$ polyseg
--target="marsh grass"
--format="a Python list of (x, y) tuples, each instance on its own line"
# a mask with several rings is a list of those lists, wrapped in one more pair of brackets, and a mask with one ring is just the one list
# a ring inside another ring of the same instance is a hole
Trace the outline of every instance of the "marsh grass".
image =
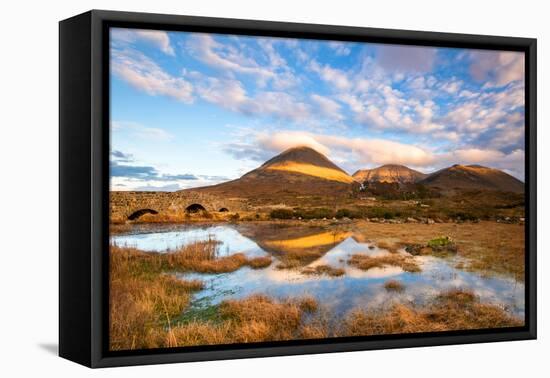
[(509, 315), (499, 307), (492, 305), (480, 303), (478, 298), (470, 291), (457, 289), (439, 294), (430, 305), (420, 308), (403, 304), (396, 304), (387, 310), (376, 310), (372, 311), (360, 310), (355, 310), (348, 314), (338, 332), (340, 336), (378, 335), (425, 332), (459, 330), (521, 326), (524, 322)]
[(197, 320), (171, 328), (163, 339), (164, 345), (173, 346), (184, 346), (241, 343), (284, 340), (288, 340), (314, 337), (323, 335), (327, 327), (320, 328), (318, 324), (305, 321), (306, 316), (317, 311), (317, 302), (312, 298), (308, 297), (279, 301), (263, 295), (254, 295), (240, 300), (227, 300), (222, 302), (218, 308), (221, 321), (201, 321)]
[(348, 264), (349, 264), (358, 268), (366, 271), (373, 268), (383, 268), (387, 266), (397, 266), (407, 272), (420, 272), (421, 268), (420, 267), (413, 257), (395, 254), (376, 256), (371, 256), (355, 254), (348, 260)]
[(345, 274), (345, 270), (341, 268), (337, 268), (327, 265), (318, 265), (314, 267), (307, 267), (301, 270), (301, 273), (309, 275), (325, 275), (333, 277), (337, 277), (342, 276)]
[(280, 261), (276, 268), (279, 269), (293, 269), (303, 267), (320, 258), (323, 256), (323, 252), (312, 249), (313, 250), (307, 250), (297, 251), (289, 250), (284, 254), (280, 256)]
[(438, 257), (457, 256), (462, 260), (461, 269), (478, 272), (489, 275), (502, 274), (512, 277), (521, 282), (525, 280), (525, 225), (499, 223), (495, 222), (482, 221), (478, 223), (468, 223), (456, 224), (452, 223), (420, 224), (409, 223), (405, 225), (400, 225), (373, 223), (357, 223), (355, 227), (357, 233), (368, 235), (370, 240), (377, 245), (381, 242), (397, 239), (408, 252), (414, 255), (428, 255), (435, 254), (431, 247), (427, 247), (427, 243), (440, 235), (451, 237), (457, 251), (452, 253), (436, 252)]
[(271, 257), (246, 258), (242, 253), (218, 258), (218, 243), (212, 240), (192, 244), (169, 253), (146, 253), (137, 249), (112, 245), (110, 249), (110, 345), (112, 350), (143, 348), (153, 348), (159, 345), (173, 345), (173, 340), (162, 333), (165, 328), (170, 332), (174, 322), (189, 305), (192, 293), (202, 289), (203, 283), (198, 280), (182, 280), (165, 273), (175, 270), (193, 271), (204, 273), (218, 273), (234, 271), (246, 265), (258, 270), (271, 264)]
[(272, 261), (271, 257), (267, 256), (248, 258), (243, 253), (238, 253), (226, 256), (220, 256), (219, 251), (220, 242), (216, 240), (211, 239), (204, 241), (199, 241), (174, 250), (167, 251), (166, 253), (145, 253), (135, 248), (121, 247), (115, 245), (111, 246), (111, 251), (122, 253), (128, 253), (133, 252), (132, 258), (140, 261), (141, 265), (141, 269), (146, 268), (155, 272), (162, 271), (191, 271), (199, 273), (223, 273), (232, 272), (241, 268), (241, 267), (248, 266), (253, 269), (259, 269), (264, 268), (270, 265)]
[(189, 305), (192, 292), (202, 289), (203, 283), (197, 280), (189, 281), (181, 280), (169, 275), (162, 274), (157, 270), (155, 265), (140, 252), (133, 250), (115, 248), (111, 250), (110, 259), (110, 303), (110, 343), (111, 349), (127, 349), (155, 347), (159, 342), (156, 332), (151, 331), (166, 325), (170, 327), (172, 319), (177, 316)]
[(384, 283), (384, 287), (387, 291), (400, 292), (404, 291), (405, 290), (405, 286), (399, 281), (395, 280), (389, 280)]

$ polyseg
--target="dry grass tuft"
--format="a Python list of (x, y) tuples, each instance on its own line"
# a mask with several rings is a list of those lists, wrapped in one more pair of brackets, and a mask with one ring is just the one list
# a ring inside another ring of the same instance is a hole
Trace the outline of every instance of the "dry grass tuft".
[(183, 247), (179, 249), (166, 254), (158, 255), (157, 258), (163, 260), (168, 269), (175, 269), (187, 271), (192, 271), (200, 273), (223, 273), (232, 272), (239, 269), (244, 266), (249, 266), (254, 269), (259, 269), (264, 268), (270, 265), (272, 261), (271, 257), (267, 256), (252, 258), (247, 258), (244, 254), (239, 253), (228, 256), (219, 257), (219, 242), (215, 240), (209, 240), (207, 241), (200, 241)]
[(373, 256), (361, 255), (355, 254), (348, 261), (349, 264), (363, 270), (368, 270), (374, 268), (382, 268), (386, 266), (397, 266), (408, 272), (420, 272), (421, 268), (420, 267), (413, 257), (395, 254), (379, 256)]
[(311, 275), (327, 275), (333, 277), (337, 277), (341, 276), (345, 274), (345, 270), (341, 268), (337, 268), (327, 265), (318, 265), (314, 267), (308, 267), (301, 270), (301, 273)]
[(400, 282), (396, 280), (389, 280), (384, 283), (384, 288), (388, 291), (401, 292), (405, 290), (405, 286)]
[(384, 249), (391, 253), (397, 253), (400, 247), (400, 246), (387, 240), (382, 240), (384, 241), (380, 241), (377, 243), (377, 247), (381, 249)]
[(317, 311), (319, 307), (319, 306), (315, 298), (311, 296), (305, 296), (297, 300), (299, 306), (301, 310), (307, 313), (313, 313)]
[(250, 259), (248, 259), (247, 265), (249, 266), (253, 269), (260, 269), (265, 268), (271, 265), (272, 261), (271, 257), (267, 256), (262, 256), (264, 257), (258, 257)]

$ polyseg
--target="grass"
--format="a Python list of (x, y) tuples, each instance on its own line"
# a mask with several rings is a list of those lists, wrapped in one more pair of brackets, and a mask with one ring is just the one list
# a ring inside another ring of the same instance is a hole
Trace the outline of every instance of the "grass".
[(317, 302), (312, 298), (308, 297), (280, 301), (263, 295), (254, 295), (240, 300), (227, 300), (222, 302), (217, 309), (220, 321), (205, 321), (195, 320), (184, 324), (180, 324), (167, 329), (156, 329), (152, 331), (158, 343), (155, 347), (168, 347), (221, 344), (243, 343), (311, 338), (312, 336), (321, 334), (320, 327), (308, 323), (305, 319), (307, 314), (315, 313), (318, 308)]
[(332, 277), (337, 277), (341, 276), (345, 274), (345, 270), (341, 268), (337, 268), (327, 265), (318, 265), (314, 267), (308, 267), (301, 270), (301, 273), (311, 275), (326, 275)]
[(524, 322), (509, 315), (503, 310), (497, 306), (480, 303), (478, 298), (473, 293), (462, 290), (453, 290), (438, 295), (428, 307), (418, 308), (410, 305), (398, 304), (392, 306), (387, 310), (354, 310), (346, 317), (340, 329), (337, 333), (341, 336), (356, 336), (396, 334), (426, 332), (477, 329), (522, 326)]
[(112, 245), (110, 251), (110, 343), (112, 350), (143, 348), (152, 348), (172, 343), (164, 332), (165, 328), (169, 330), (174, 326), (174, 322), (189, 305), (192, 293), (203, 288), (203, 282), (196, 280), (181, 280), (163, 272), (174, 270), (186, 270), (207, 273), (230, 272), (246, 265), (254, 269), (263, 268), (271, 264), (271, 257), (246, 258), (243, 254), (239, 254), (218, 258), (216, 242), (211, 240), (195, 243), (171, 253), (158, 254), (146, 253), (134, 248), (125, 248)]
[(431, 254), (430, 248), (426, 248), (428, 242), (438, 235), (444, 235), (450, 237), (456, 248), (456, 256), (460, 257), (463, 262), (462, 267), (466, 270), (479, 272), (490, 275), (495, 274), (502, 274), (513, 277), (519, 281), (523, 281), (525, 276), (525, 229), (523, 225), (482, 221), (478, 223), (468, 223), (456, 224), (452, 223), (422, 224), (409, 223), (396, 225), (376, 223), (356, 222), (354, 228), (356, 235), (369, 235), (364, 239), (377, 245), (381, 243), (399, 244), (412, 247), (407, 250), (415, 254)]
[[(338, 336), (356, 336), (486, 328), (519, 326), (523, 323), (518, 319), (512, 317), (499, 307), (481, 303), (473, 293), (460, 290), (455, 290), (438, 294), (427, 307), (419, 309), (411, 305), (395, 304), (388, 309), (368, 310), (355, 309), (345, 316), (341, 323), (331, 323), (315, 299), (311, 297), (305, 297), (279, 300), (263, 295), (254, 295), (241, 299), (226, 300), (211, 309), (215, 313), (206, 320), (194, 318), (180, 323), (155, 321), (146, 324), (141, 312), (131, 317), (132, 322), (124, 323), (130, 329), (125, 333), (116, 333), (117, 339), (123, 342), (110, 342), (113, 350), (243, 343), (322, 338)], [(146, 314), (154, 320), (163, 318), (165, 313), (163, 307), (153, 308), (155, 312)], [(137, 325), (142, 326), (137, 330), (132, 329)], [(126, 313), (120, 316), (126, 318)], [(135, 319), (141, 320), (136, 324)]]
[(457, 253), (457, 247), (453, 240), (448, 236), (442, 236), (430, 240), (427, 244), (427, 247), (431, 248), (433, 252), (444, 252)]
[(192, 292), (202, 289), (202, 281), (191, 281), (179, 280), (172, 276), (159, 273), (149, 259), (145, 259), (143, 254), (134, 250), (113, 248), (110, 255), (110, 296), (109, 300), (110, 318), (110, 343), (111, 349), (133, 349), (139, 347), (149, 348), (158, 345), (158, 339), (155, 332), (150, 332), (166, 324), (170, 325), (173, 318), (177, 316), (189, 305)]
[(253, 269), (261, 269), (269, 266), (272, 262), (271, 257), (267, 256), (248, 258), (242, 252), (227, 256), (219, 256), (219, 242), (215, 240), (208, 240), (206, 241), (200, 241), (190, 244), (178, 249), (164, 253), (145, 253), (134, 248), (128, 248), (115, 246), (111, 246), (111, 252), (127, 251), (125, 253), (132, 253), (132, 259), (137, 260), (141, 260), (142, 264), (157, 272), (164, 271), (191, 271), (201, 273), (223, 273), (232, 272), (241, 268), (241, 267), (248, 266)]
[(384, 283), (384, 287), (387, 291), (400, 292), (404, 291), (405, 290), (405, 286), (400, 282), (396, 280), (389, 280)]
[[(261, 195), (245, 199), (246, 207), (240, 202), (239, 219), (235, 214), (215, 211), (192, 214), (166, 209), (159, 209), (159, 214), (147, 214), (137, 219), (132, 223), (183, 222), (199, 222), (207, 220), (214, 222), (241, 222), (272, 219), (286, 219), (299, 218), (303, 220), (341, 218), (370, 219), (374, 218), (390, 220), (396, 218), (403, 220), (409, 217), (420, 219), (432, 218), (441, 221), (472, 222), (510, 218), (510, 223), (518, 223), (520, 218), (525, 218), (525, 198), (524, 194), (476, 190), (467, 190), (441, 195), (420, 186), (406, 191), (397, 190), (396, 195), (392, 194), (393, 189), (387, 188), (371, 193), (356, 192), (353, 194), (335, 197), (334, 195), (296, 195), (292, 193), (279, 192), (276, 197)], [(110, 219), (111, 224), (124, 224), (128, 217), (114, 210)], [(275, 203), (285, 205), (283, 211), (273, 210)], [(253, 213), (244, 209), (254, 209)], [(237, 209), (229, 208), (231, 212)], [(135, 194), (136, 198), (141, 194)], [(256, 214), (261, 215), (257, 219)]]
[(379, 256), (371, 256), (355, 254), (348, 260), (349, 264), (365, 271), (374, 268), (383, 268), (387, 266), (397, 266), (407, 272), (420, 272), (421, 269), (417, 262), (412, 257), (395, 254)]

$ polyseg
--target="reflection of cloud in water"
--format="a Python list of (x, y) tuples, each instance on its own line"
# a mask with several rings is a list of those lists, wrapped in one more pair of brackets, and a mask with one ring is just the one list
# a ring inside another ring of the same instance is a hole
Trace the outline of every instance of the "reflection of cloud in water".
[(352, 266), (348, 266), (346, 270), (346, 275), (352, 278), (363, 279), (372, 278), (370, 279), (379, 278), (385, 278), (394, 277), (400, 275), (405, 272), (399, 267), (393, 266), (389, 266), (381, 268), (372, 268), (366, 271), (364, 271)]
[[(350, 237), (351, 233), (341, 233), (313, 232), (307, 228), (308, 235), (300, 236), (301, 230), (281, 229), (282, 236), (291, 231), (292, 237), (279, 237), (276, 230), (270, 229), (270, 240), (277, 246), (273, 264), (266, 269), (254, 270), (246, 267), (231, 273), (219, 274), (184, 273), (177, 276), (203, 280), (207, 287), (196, 294), (195, 299), (205, 299), (211, 303), (217, 303), (224, 299), (245, 297), (252, 294), (261, 293), (279, 298), (309, 295), (315, 297), (322, 306), (331, 310), (337, 317), (356, 307), (373, 308), (398, 303), (411, 303), (424, 304), (440, 292), (454, 288), (470, 289), (485, 302), (499, 304), (519, 316), (524, 315), (524, 285), (510, 278), (502, 277), (484, 277), (475, 273), (454, 269), (459, 257), (441, 258), (430, 256), (415, 256), (423, 271), (419, 273), (404, 272), (400, 267), (375, 268), (364, 271), (348, 265), (347, 261), (354, 254), (365, 254), (371, 256), (381, 256), (390, 253), (371, 244), (367, 238)], [(245, 237), (235, 229), (225, 225), (206, 228), (189, 227), (163, 232), (118, 236), (112, 238), (148, 250), (165, 249), (167, 245), (179, 245), (212, 237), (221, 241), (221, 253), (228, 254), (242, 252), (250, 256), (265, 255), (267, 250), (262, 247), (267, 241), (257, 237), (260, 231), (247, 232)], [(335, 277), (302, 274), (299, 270), (275, 269), (285, 248), (307, 250), (311, 248), (324, 254), (307, 266), (312, 268), (321, 265), (345, 269), (345, 276)], [(390, 278), (399, 280), (406, 288), (400, 293), (387, 291), (383, 284)]]
[(202, 241), (213, 240), (220, 242), (219, 247), (219, 253), (221, 256), (230, 255), (236, 253), (243, 253), (248, 256), (261, 256), (267, 254), (257, 244), (234, 229), (226, 226), (212, 226), (210, 227), (191, 227), (175, 230), (168, 229), (162, 232), (148, 232), (135, 234), (115, 235), (111, 236), (111, 242), (121, 246), (128, 246), (137, 248), (146, 251), (166, 252), (168, 250), (174, 250), (190, 244)]

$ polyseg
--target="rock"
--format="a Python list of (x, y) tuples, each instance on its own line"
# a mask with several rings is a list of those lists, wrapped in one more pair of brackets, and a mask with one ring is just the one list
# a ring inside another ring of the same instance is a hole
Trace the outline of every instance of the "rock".
[(407, 223), (418, 223), (418, 222), (415, 218), (409, 217), (406, 220)]
[(435, 222), (433, 219), (429, 218), (428, 218), (426, 222), (428, 224), (434, 224)]
[(406, 246), (405, 247), (405, 251), (414, 256), (420, 255), (422, 250), (424, 247), (423, 245), (419, 244), (411, 244)]

